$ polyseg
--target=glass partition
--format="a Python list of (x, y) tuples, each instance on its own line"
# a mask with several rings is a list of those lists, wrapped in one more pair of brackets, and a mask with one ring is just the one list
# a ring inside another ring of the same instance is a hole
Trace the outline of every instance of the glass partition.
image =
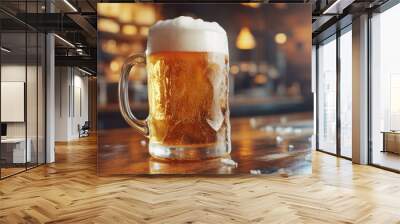
[(46, 43), (45, 34), (41, 33), (38, 33), (38, 56), (37, 73), (38, 71), (37, 78), (37, 117), (37, 162), (39, 165), (45, 163), (46, 158), (46, 154), (45, 147), (46, 149), (45, 138), (45, 123), (46, 125), (45, 116), (45, 98), (46, 100), (45, 92), (46, 94), (45, 87), (46, 89), (45, 80), (46, 82), (45, 75), (45, 69), (46, 61), (45, 63), (46, 58), (45, 45)]
[(333, 36), (325, 42), (320, 44), (318, 48), (318, 61), (317, 59), (318, 67), (318, 115), (318, 149), (324, 151), (331, 153), (336, 153), (336, 135), (337, 131), (336, 122), (336, 97), (337, 93), (336, 88), (336, 36)]
[[(0, 178), (4, 178), (36, 166), (45, 163), (45, 72), (44, 68), (46, 55), (45, 50), (45, 35), (36, 29), (13, 17), (12, 14), (5, 14), (0, 11), (0, 45), (1, 49), (0, 66), (0, 88), (1, 92), (0, 103), (1, 138), (0, 151)], [(43, 11), (44, 1), (0, 1), (0, 7), (6, 8), (10, 11), (15, 12), (16, 16), (23, 17), (27, 13), (38, 13)]]
[(2, 136), (1, 143), (1, 159), (2, 163), (1, 170), (2, 178), (26, 170), (26, 163), (31, 161), (30, 143), (27, 144), (26, 105), (27, 75), (27, 68), (26, 63), (27, 59), (26, 36), (26, 32), (12, 32), (4, 33), (1, 34), (1, 45), (2, 49), (1, 54), (1, 104), (0, 108), (1, 112)]
[(340, 155), (349, 158), (353, 157), (352, 156), (352, 37), (351, 26), (349, 26), (340, 37)]
[(38, 96), (37, 92), (38, 90), (37, 86), (38, 82), (38, 65), (37, 67), (38, 59), (38, 51), (37, 46), (38, 36), (36, 32), (29, 31), (27, 34), (27, 51), (28, 55), (27, 60), (27, 83), (26, 106), (27, 120), (27, 143), (28, 141), (27, 149), (30, 153), (30, 161), (28, 161), (27, 166), (29, 168), (37, 165), (38, 153), (37, 154), (38, 145), (37, 136), (38, 118), (37, 120), (38, 114), (37, 107), (38, 103), (37, 100)]
[(370, 100), (371, 108), (370, 114), (371, 126), (370, 135), (372, 143), (371, 154), (371, 162), (376, 165), (396, 170), (400, 170), (400, 102), (399, 98), (400, 92), (400, 66), (398, 54), (400, 51), (400, 33), (397, 28), (400, 20), (400, 4), (399, 4), (379, 14), (374, 15), (371, 20), (372, 47), (371, 52), (372, 61), (371, 65), (372, 69), (371, 78), (371, 96)]

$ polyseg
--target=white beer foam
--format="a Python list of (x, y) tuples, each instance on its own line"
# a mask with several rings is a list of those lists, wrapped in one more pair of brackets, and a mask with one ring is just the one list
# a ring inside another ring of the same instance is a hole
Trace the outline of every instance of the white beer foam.
[(207, 22), (200, 19), (194, 19), (191, 17), (182, 16), (172, 19), (159, 21), (150, 28), (148, 37), (146, 54), (148, 55), (155, 52), (176, 51), (199, 52), (212, 52), (223, 53), (227, 55), (229, 54), (227, 36), (225, 31), (217, 22)]

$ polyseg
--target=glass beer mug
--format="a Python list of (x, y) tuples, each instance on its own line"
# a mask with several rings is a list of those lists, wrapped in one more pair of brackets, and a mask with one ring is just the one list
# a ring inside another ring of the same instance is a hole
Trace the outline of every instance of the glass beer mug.
[[(152, 157), (164, 160), (200, 160), (228, 156), (231, 150), (228, 93), (228, 79), (229, 57), (226, 31), (216, 23), (206, 22), (200, 19), (194, 19), (190, 17), (179, 17), (171, 20), (160, 21), (150, 28), (145, 55), (134, 55), (127, 59), (122, 68), (119, 84), (119, 102), (122, 115), (128, 124), (149, 138), (149, 152)], [(128, 78), (131, 69), (139, 65), (146, 66), (148, 81), (149, 114), (146, 120), (137, 120), (131, 111), (128, 98)]]

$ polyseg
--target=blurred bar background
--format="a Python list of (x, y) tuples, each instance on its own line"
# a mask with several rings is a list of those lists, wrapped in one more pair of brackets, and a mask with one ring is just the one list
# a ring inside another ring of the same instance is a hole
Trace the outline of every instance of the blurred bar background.
[[(149, 28), (159, 20), (173, 18), (184, 15), (205, 20), (218, 22), (226, 31), (228, 35), (230, 58), (230, 99), (231, 117), (238, 117), (313, 111), (313, 102), (311, 90), (311, 27), (309, 23), (311, 19), (311, 7), (304, 7), (304, 4), (287, 4), (283, 3), (269, 4), (252, 3), (230, 4), (195, 4), (103, 3), (98, 5), (98, 107), (99, 129), (127, 127), (119, 112), (117, 90), (121, 67), (125, 58), (132, 54), (144, 53)], [(146, 118), (148, 109), (147, 96), (147, 76), (144, 68), (132, 70), (131, 79), (130, 98), (133, 111), (136, 116), (142, 118)]]

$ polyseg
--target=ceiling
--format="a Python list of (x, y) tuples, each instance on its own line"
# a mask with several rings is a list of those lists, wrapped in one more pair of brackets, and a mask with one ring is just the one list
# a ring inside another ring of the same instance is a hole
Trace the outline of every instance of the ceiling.
[(315, 43), (327, 36), (332, 35), (336, 30), (344, 27), (351, 23), (353, 17), (372, 10), (380, 6), (389, 0), (311, 0), (313, 11), (312, 23), (313, 27), (313, 43)]
[[(92, 71), (96, 71), (96, 37), (97, 17), (96, 4), (99, 2), (132, 2), (134, 1), (90, 0), (48, 0), (47, 6), (45, 0), (25, 1), (27, 0), (1, 0), (0, 5), (0, 19), (3, 32), (8, 32), (15, 33), (28, 28), (42, 32), (54, 32), (62, 38), (56, 38), (56, 62), (60, 65), (67, 64), (73, 62), (77, 66), (85, 67)], [(386, 0), (285, 0), (265, 0), (266, 3), (308, 3), (312, 4), (312, 11), (313, 15), (312, 19), (313, 27), (313, 38), (318, 36), (339, 20), (348, 15), (353, 15), (366, 10), (383, 4)], [(62, 39), (71, 43), (76, 47), (71, 47), (71, 45), (66, 43)], [(203, 0), (198, 2), (208, 2)]]

